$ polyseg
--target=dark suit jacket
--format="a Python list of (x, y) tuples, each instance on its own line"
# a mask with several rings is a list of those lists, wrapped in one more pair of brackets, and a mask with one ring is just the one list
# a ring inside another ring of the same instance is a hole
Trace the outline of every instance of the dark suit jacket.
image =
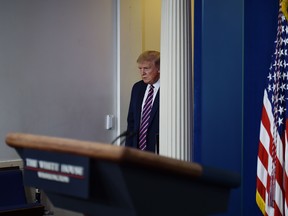
[[(131, 94), (129, 110), (127, 120), (128, 125), (127, 130), (131, 133), (135, 133), (131, 137), (127, 136), (126, 144), (124, 145), (131, 147), (137, 148), (138, 146), (139, 133), (141, 117), (141, 113), (142, 103), (147, 85), (142, 80), (134, 84)], [(154, 101), (149, 121), (149, 124), (147, 132), (147, 146), (146, 151), (155, 152), (155, 148), (158, 141), (157, 141), (159, 134), (159, 99), (160, 89), (159, 89), (155, 98)]]

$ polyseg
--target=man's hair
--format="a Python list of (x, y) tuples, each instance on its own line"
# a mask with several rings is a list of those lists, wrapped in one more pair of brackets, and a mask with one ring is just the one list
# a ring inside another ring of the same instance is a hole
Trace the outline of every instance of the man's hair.
[(145, 61), (152, 62), (153, 62), (155, 66), (159, 69), (160, 69), (160, 52), (152, 50), (147, 50), (149, 51), (143, 51), (145, 52), (141, 53), (137, 60), (137, 63), (141, 63)]

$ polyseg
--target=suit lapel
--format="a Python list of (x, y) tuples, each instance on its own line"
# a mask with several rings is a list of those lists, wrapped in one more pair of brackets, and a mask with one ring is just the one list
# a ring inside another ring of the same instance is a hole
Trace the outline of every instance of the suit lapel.
[(158, 91), (153, 103), (153, 105), (150, 116), (149, 121), (149, 125), (150, 125), (155, 115), (159, 108), (159, 99), (160, 89), (158, 89)]
[(143, 86), (142, 84), (139, 90), (139, 93), (137, 99), (136, 106), (139, 111), (140, 109), (140, 112), (135, 112), (137, 113), (137, 117), (135, 118), (137, 118), (136, 125), (135, 125), (138, 129), (140, 126), (141, 118), (142, 106), (142, 102), (144, 98), (145, 93), (147, 85), (147, 83), (146, 85), (143, 81)]
[[(141, 89), (140, 87), (139, 92), (136, 104), (138, 110), (140, 110), (140, 112), (137, 112), (137, 121), (135, 123), (136, 128), (140, 128), (141, 116), (142, 108), (142, 104), (145, 93), (147, 86), (147, 84), (143, 83), (145, 85), (141, 85)], [(153, 119), (159, 108), (159, 99), (160, 89), (158, 89), (158, 91), (153, 103), (152, 109), (150, 115), (148, 128), (151, 123)]]

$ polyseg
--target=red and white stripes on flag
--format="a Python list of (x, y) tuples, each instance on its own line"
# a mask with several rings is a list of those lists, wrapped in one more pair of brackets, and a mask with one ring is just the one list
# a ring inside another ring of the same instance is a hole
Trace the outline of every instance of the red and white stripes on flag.
[(275, 51), (273, 55), (271, 64), (267, 78), (267, 86), (264, 91), (262, 115), (260, 130), (259, 147), (258, 151), (257, 170), (256, 195), (256, 201), (260, 209), (264, 215), (275, 216), (281, 215), (284, 216), (288, 216), (288, 209), (287, 205), (288, 201), (288, 181), (287, 177), (288, 171), (288, 147), (287, 143), (288, 117), (288, 65), (288, 28), (286, 16), (285, 18), (280, 7), (278, 16), (277, 37), (275, 43)]
[[(256, 185), (257, 189), (256, 196), (256, 200), (259, 207), (264, 215), (288, 215), (287, 205), (287, 201), (285, 196), (284, 185), (284, 177), (283, 172), (285, 172), (285, 178), (287, 178), (287, 170), (282, 168), (288, 168), (286, 164), (288, 163), (284, 164), (284, 158), (285, 143), (287, 140), (287, 136), (284, 137), (284, 143), (281, 139), (279, 133), (276, 133), (276, 161), (276, 171), (274, 177), (272, 174), (273, 165), (272, 152), (272, 147), (274, 141), (273, 134), (273, 126), (274, 118), (272, 112), (272, 107), (267, 95), (267, 91), (265, 90), (264, 94), (262, 116), (260, 131), (260, 138), (258, 154), (257, 171), (257, 181)], [(274, 192), (271, 189), (272, 178), (275, 178)], [(272, 199), (273, 199), (272, 203), (269, 203), (269, 196), (273, 196)], [(287, 154), (285, 156), (287, 159)]]

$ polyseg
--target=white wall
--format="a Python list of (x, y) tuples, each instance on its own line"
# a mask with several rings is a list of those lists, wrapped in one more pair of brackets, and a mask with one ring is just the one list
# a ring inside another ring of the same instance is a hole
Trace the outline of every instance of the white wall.
[(87, 140), (94, 140), (102, 142), (110, 142), (116, 135), (116, 128), (110, 131), (104, 130), (105, 114), (116, 114), (116, 0), (48, 0), (0, 0), (0, 7), (0, 136), (1, 143), (0, 150), (0, 161), (17, 158), (16, 152), (5, 145), (4, 140), (7, 133), (13, 131), (65, 137)]

